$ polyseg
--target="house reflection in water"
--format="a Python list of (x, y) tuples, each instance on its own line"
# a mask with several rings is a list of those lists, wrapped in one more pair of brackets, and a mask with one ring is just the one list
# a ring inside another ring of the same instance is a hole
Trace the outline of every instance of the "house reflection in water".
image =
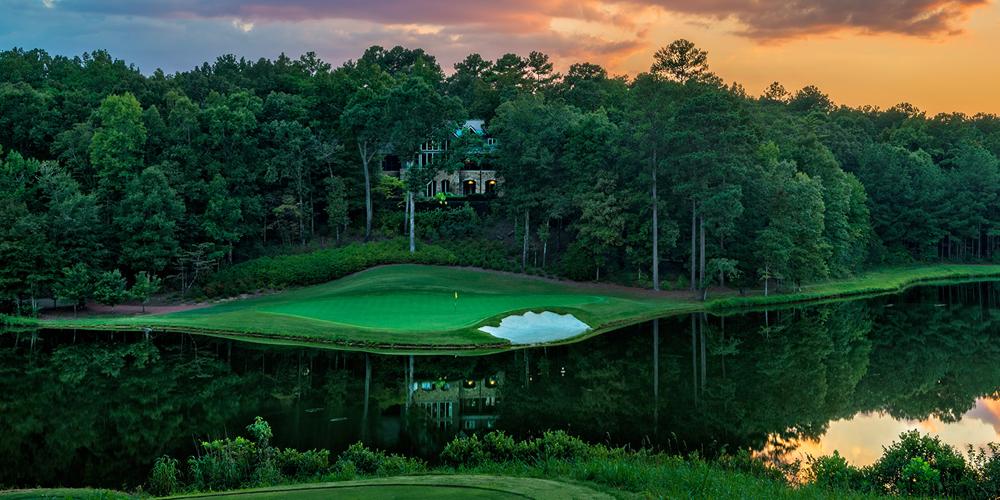
[(497, 418), (497, 405), (499, 401), (500, 390), (503, 380), (503, 373), (477, 380), (469, 379), (458, 381), (433, 381), (415, 382), (411, 385), (413, 408), (422, 411), (429, 424), (438, 429), (445, 430), (473, 432), (481, 430), (492, 430), (495, 426)]

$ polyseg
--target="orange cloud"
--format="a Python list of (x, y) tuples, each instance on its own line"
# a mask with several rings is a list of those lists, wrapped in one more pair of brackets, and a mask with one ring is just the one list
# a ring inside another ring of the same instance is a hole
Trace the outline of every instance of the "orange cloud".
[(765, 40), (785, 39), (852, 29), (865, 33), (890, 33), (917, 36), (926, 36), (955, 34), (960, 31), (959, 25), (966, 20), (973, 9), (987, 5), (988, 0), (902, 0), (890, 1), (856, 0), (647, 0), (667, 11), (710, 17), (718, 19), (733, 18), (745, 27), (740, 34), (756, 39)]

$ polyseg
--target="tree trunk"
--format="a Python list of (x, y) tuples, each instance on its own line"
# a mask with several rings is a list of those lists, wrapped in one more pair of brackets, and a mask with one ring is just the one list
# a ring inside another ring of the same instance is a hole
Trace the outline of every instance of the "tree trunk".
[(542, 266), (543, 270), (546, 267), (547, 251), (547, 240), (543, 242), (542, 262)]
[(692, 201), (691, 226), (691, 247), (690, 270), (690, 290), (694, 291), (697, 285), (696, 274), (697, 243), (696, 242), (696, 206), (694, 201)]
[(656, 165), (656, 156), (654, 151), (653, 157), (651, 199), (652, 207), (652, 273), (653, 287), (654, 291), (660, 291), (659, 266), (658, 215), (658, 203)]
[(410, 200), (410, 194), (408, 191), (404, 196), (404, 234), (408, 234), (409, 228), (409, 222)]
[(415, 206), (414, 195), (411, 191), (409, 194), (409, 203), (410, 207), (409, 212), (410, 219), (409, 224), (409, 249), (411, 254), (415, 253)]
[(522, 255), (522, 262), (521, 271), (523, 274), (526, 270), (526, 264), (529, 244), (530, 224), (530, 211), (527, 209), (525, 209), (524, 224), (524, 233)]
[[(719, 279), (720, 287), (725, 287), (725, 273), (721, 268), (719, 271)], [(720, 253), (725, 256), (724, 240), (720, 237), (719, 245), (720, 247)]]
[[(707, 288), (707, 284), (705, 283), (706, 271), (706, 256), (705, 252), (706, 244), (706, 234), (703, 216), (699, 216), (700, 236), (700, 250), (699, 261), (700, 265), (699, 274), (699, 285), (703, 288)], [(703, 300), (705, 294), (703, 290)]]
[(364, 172), (365, 201), (366, 207), (366, 218), (365, 241), (369, 240), (371, 236), (371, 232), (373, 217), (370, 174), (369, 163), (370, 157), (367, 152), (367, 145), (363, 146), (359, 143), (359, 152), (361, 156)]

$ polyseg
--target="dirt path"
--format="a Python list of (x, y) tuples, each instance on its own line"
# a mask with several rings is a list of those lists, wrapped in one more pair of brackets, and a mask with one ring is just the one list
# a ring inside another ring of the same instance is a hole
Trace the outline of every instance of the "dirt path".
[[(135, 304), (123, 304), (112, 307), (92, 302), (88, 302), (85, 308), (78, 310), (75, 317), (79, 318), (112, 315), (118, 316), (125, 315), (130, 316), (163, 314), (198, 309), (210, 307), (213, 303), (208, 302), (173, 304), (147, 304), (143, 314), (141, 305)], [(40, 319), (62, 319), (74, 317), (74, 313), (71, 307), (62, 306), (55, 309), (46, 309), (41, 312)]]

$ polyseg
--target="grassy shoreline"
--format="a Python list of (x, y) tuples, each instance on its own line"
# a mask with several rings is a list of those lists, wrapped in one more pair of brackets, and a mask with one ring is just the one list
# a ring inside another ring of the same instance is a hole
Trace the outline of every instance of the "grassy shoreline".
[[(115, 330), (199, 333), (262, 343), (333, 348), (395, 354), (431, 354), (445, 352), (467, 355), (482, 355), (520, 347), (478, 331), (478, 326), (498, 324), (503, 317), (528, 311), (547, 311), (574, 314), (593, 328), (580, 336), (543, 344), (554, 345), (576, 342), (617, 329), (659, 318), (702, 311), (722, 315), (793, 305), (818, 303), (897, 293), (913, 286), (977, 280), (1000, 279), (1000, 265), (939, 265), (882, 268), (851, 278), (804, 285), (799, 292), (738, 295), (732, 291), (701, 301), (674, 292), (656, 293), (646, 290), (612, 287), (602, 290), (592, 285), (488, 271), (432, 266), (406, 265), (377, 267), (322, 285), (291, 289), (268, 296), (224, 302), (204, 309), (164, 315), (36, 320), (21, 318), (0, 318), (0, 324), (59, 329)], [(392, 307), (405, 308), (398, 319), (386, 318), (386, 309), (367, 311), (368, 303), (386, 300)], [(453, 312), (442, 295), (450, 297), (452, 288), (462, 299), (456, 298)], [(355, 323), (337, 322), (345, 315), (354, 318)], [(419, 318), (422, 323), (406, 324), (406, 318)]]

